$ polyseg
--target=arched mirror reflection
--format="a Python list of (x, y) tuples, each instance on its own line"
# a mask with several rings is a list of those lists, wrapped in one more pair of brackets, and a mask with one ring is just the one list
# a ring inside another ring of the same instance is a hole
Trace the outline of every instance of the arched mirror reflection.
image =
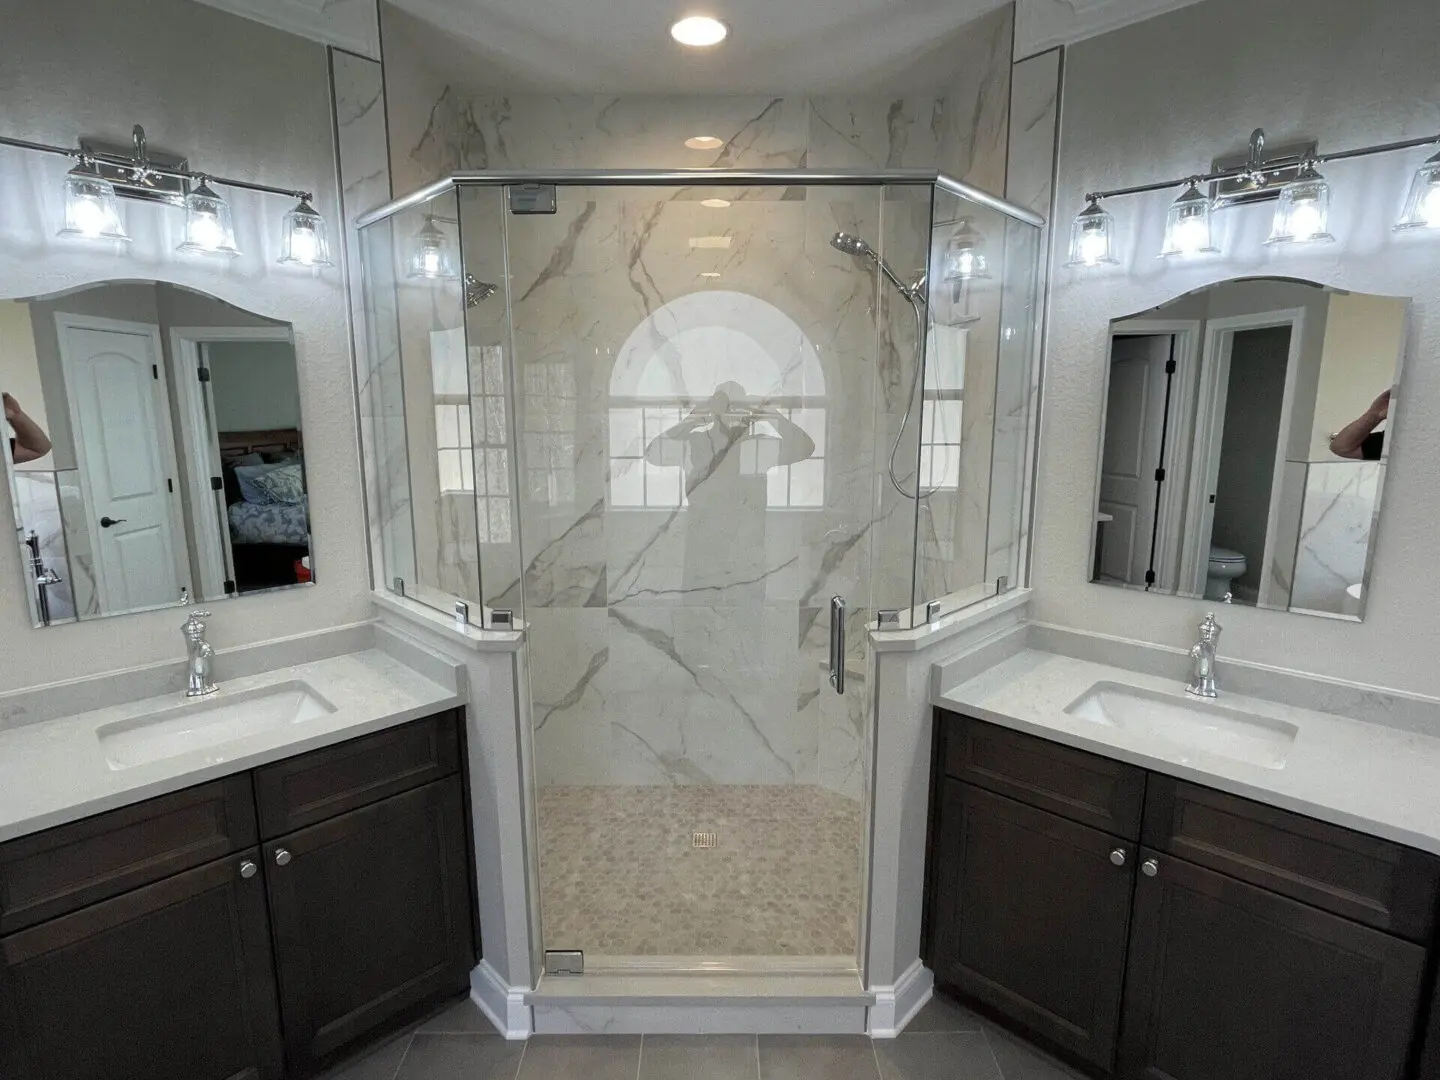
[(1259, 278), (1219, 283), (1110, 324), (1107, 392), (1093, 541), (1092, 581), (1130, 589), (1357, 620), (1363, 614), (1394, 422), (1409, 300), (1405, 298), (1365, 295), (1296, 280)]
[(313, 582), (305, 459), (294, 346), (290, 325), (251, 313), (204, 294), (165, 282), (106, 282), (54, 295), (0, 301), (0, 380), (8, 438), (5, 461), (33, 625), (41, 626), (242, 595)]

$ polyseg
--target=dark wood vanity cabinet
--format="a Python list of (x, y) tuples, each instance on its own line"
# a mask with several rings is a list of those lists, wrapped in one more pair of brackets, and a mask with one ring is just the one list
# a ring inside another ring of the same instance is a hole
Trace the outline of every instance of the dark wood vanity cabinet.
[(7, 1080), (267, 1080), (311, 1075), (349, 1047), (440, 997), (465, 988), (475, 957), (465, 802), (459, 770), (460, 716), (454, 711), (0, 845), (0, 1078)]
[(293, 1070), (306, 1073), (389, 1018), (439, 994), (464, 990), (473, 961), (460, 777), (452, 776), (268, 842), (264, 849), (287, 1058)]
[(1440, 887), (1440, 859), (1391, 843), (940, 710), (937, 718), (926, 914), (926, 958), (938, 981), (1096, 1072), (1136, 1080), (1403, 1080), (1416, 1048), (1419, 1010)]
[(1102, 1065), (1112, 1059), (1117, 1028), (1132, 883), (1128, 867), (1135, 854), (1135, 844), (949, 777), (941, 781), (938, 833), (932, 857), (935, 902), (931, 964), (938, 982), (965, 992), (1016, 1019), (1082, 1059)]

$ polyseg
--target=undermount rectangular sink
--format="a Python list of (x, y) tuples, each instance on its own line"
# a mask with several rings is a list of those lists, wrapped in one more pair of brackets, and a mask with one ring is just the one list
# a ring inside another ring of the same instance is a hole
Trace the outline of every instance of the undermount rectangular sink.
[(1188, 700), (1113, 682), (1097, 682), (1064, 710), (1079, 719), (1161, 741), (1181, 750), (1194, 750), (1270, 769), (1282, 769), (1299, 730), (1285, 721), (1236, 710), (1198, 698)]
[[(227, 693), (223, 688), (213, 697), (192, 700), (150, 714), (108, 724), (97, 729), (97, 736), (110, 770), (120, 770), (201, 750), (219, 747), (258, 732), (304, 723), (335, 712), (335, 707), (303, 682), (291, 681), (252, 690)], [(223, 756), (217, 755), (213, 761), (224, 761)]]

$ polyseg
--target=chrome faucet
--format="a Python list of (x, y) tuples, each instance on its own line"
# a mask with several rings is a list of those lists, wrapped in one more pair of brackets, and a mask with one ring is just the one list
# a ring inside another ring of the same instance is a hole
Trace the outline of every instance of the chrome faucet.
[(1199, 639), (1190, 651), (1189, 655), (1193, 662), (1192, 677), (1186, 688), (1187, 693), (1204, 698), (1216, 698), (1218, 694), (1215, 677), (1216, 645), (1222, 628), (1216, 623), (1214, 613), (1208, 613), (1199, 626)]
[(182, 629), (187, 645), (187, 667), (188, 681), (186, 697), (204, 696), (216, 692), (218, 687), (211, 678), (211, 663), (214, 648), (205, 640), (206, 624), (203, 620), (210, 616), (210, 612), (196, 609), (192, 611)]

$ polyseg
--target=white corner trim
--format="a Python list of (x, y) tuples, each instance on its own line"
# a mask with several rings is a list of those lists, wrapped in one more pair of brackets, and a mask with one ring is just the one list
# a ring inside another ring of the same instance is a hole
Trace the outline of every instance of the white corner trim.
[(933, 973), (917, 958), (893, 986), (879, 986), (872, 988), (876, 999), (868, 1014), (868, 1033), (872, 1039), (888, 1039), (897, 1037), (932, 997), (934, 990)]
[(488, 961), (483, 960), (471, 972), (471, 998), (501, 1034), (508, 1040), (527, 1040), (533, 1032), (532, 1010), (525, 1002), (526, 988), (509, 986)]

